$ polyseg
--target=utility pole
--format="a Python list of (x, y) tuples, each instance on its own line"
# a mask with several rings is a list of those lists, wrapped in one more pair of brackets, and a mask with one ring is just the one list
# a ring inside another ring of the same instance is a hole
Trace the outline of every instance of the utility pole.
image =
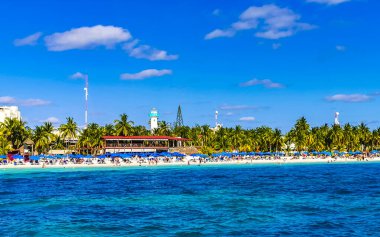
[(85, 89), (84, 87), (85, 95), (85, 128), (87, 128), (88, 124), (88, 75), (85, 75)]

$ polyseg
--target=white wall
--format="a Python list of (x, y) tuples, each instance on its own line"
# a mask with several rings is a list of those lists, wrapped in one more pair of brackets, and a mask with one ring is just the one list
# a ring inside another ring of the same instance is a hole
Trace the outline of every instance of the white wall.
[(10, 107), (5, 106), (4, 107), (0, 107), (0, 121), (1, 123), (5, 121), (6, 118), (14, 118), (21, 119), (21, 116), (20, 111), (19, 111), (17, 106), (8, 106)]

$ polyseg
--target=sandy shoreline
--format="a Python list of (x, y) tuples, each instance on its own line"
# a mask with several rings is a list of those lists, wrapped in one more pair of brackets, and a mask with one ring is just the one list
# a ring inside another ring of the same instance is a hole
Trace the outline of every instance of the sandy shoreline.
[[(366, 158), (365, 160), (361, 160), (344, 158), (332, 159), (334, 158), (328, 158), (322, 159), (318, 158), (292, 159), (288, 158), (279, 160), (248, 160), (250, 159), (242, 160), (225, 161), (211, 162), (201, 163), (200, 165), (203, 166), (228, 165), (266, 164), (304, 164), (327, 163), (352, 163), (375, 162), (380, 162), (380, 157), (374, 158)], [(112, 163), (108, 162), (104, 164), (67, 164), (61, 165), (57, 164), (53, 165), (47, 165), (43, 166), (42, 164), (36, 165), (27, 164), (19, 165), (10, 164), (4, 165), (0, 165), (0, 170), (9, 169), (35, 169), (68, 168), (106, 168), (139, 167), (146, 167), (169, 166), (189, 166), (189, 164), (186, 162), (158, 162), (157, 164), (141, 163), (136, 162), (128, 163), (123, 163), (116, 165)], [(199, 162), (191, 162), (190, 166), (197, 166), (199, 165)]]

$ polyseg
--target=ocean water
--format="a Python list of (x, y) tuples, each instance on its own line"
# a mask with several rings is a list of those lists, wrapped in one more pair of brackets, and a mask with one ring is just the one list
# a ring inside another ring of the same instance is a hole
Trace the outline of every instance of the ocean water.
[(160, 167), (105, 169), (6, 170), (0, 170), (0, 236), (7, 236), (370, 236), (380, 236), (380, 163), (375, 163), (350, 164), (276, 165), (255, 165)]

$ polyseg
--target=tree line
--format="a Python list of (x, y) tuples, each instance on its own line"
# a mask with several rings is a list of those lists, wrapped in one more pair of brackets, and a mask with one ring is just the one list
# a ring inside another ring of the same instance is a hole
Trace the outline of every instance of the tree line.
[[(212, 129), (209, 125), (197, 125), (193, 127), (185, 126), (172, 126), (164, 121), (160, 121), (153, 133), (144, 126), (135, 126), (133, 121), (129, 121), (127, 114), (122, 114), (113, 123), (102, 126), (91, 122), (85, 129), (81, 129), (72, 117), (68, 117), (65, 123), (60, 125), (57, 133), (52, 123), (46, 122), (32, 129), (24, 121), (7, 118), (0, 126), (0, 154), (5, 154), (10, 151), (19, 149), (28, 140), (33, 142), (35, 151), (39, 154), (45, 154), (54, 149), (67, 149), (74, 150), (79, 153), (96, 155), (103, 147), (102, 137), (111, 135), (128, 136), (143, 136), (152, 135), (173, 136), (192, 139), (187, 143), (198, 148), (202, 153), (209, 154), (216, 152), (227, 151), (253, 152), (258, 151), (267, 152), (282, 151), (289, 152), (293, 150), (298, 151), (370, 151), (380, 147), (380, 128), (371, 131), (365, 123), (354, 126), (348, 123), (342, 126), (325, 124), (318, 127), (311, 127), (304, 116), (298, 119), (289, 132), (283, 133), (280, 129), (263, 126), (252, 129), (243, 129), (240, 125), (233, 128), (222, 127), (217, 130)], [(78, 141), (73, 143), (73, 139)]]

